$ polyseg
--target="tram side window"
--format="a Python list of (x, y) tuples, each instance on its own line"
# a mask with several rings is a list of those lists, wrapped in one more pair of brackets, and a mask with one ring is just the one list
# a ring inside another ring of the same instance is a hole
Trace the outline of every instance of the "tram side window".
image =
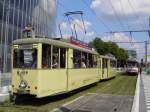
[(75, 50), (73, 50), (73, 60), (74, 68), (80, 68), (81, 66), (81, 51)]
[(37, 49), (24, 49), (26, 50), (18, 49), (19, 50), (15, 49), (14, 51), (13, 60), (13, 67), (16, 68), (28, 68), (33, 69), (37, 68)]
[(88, 54), (88, 58), (87, 62), (88, 68), (96, 68), (97, 66), (97, 56), (92, 54)]
[(51, 68), (51, 46), (46, 44), (43, 44), (42, 47), (42, 68)]
[(102, 67), (104, 70), (105, 66), (105, 61), (106, 60), (102, 59)]
[(65, 68), (66, 66), (66, 48), (60, 48), (60, 68)]
[(88, 67), (87, 64), (88, 66), (88, 61), (86, 60), (88, 60), (87, 56), (88, 56), (86, 52), (82, 52), (81, 63), (81, 67), (84, 68)]
[(112, 69), (114, 66), (114, 62), (112, 61), (110, 61), (110, 65)]
[(111, 61), (110, 64), (111, 68), (115, 68), (116, 66), (116, 61)]
[(103, 59), (102, 63), (103, 61), (102, 66), (103, 68), (107, 68), (107, 59)]
[(97, 56), (95, 55), (93, 55), (93, 66), (94, 68), (97, 67)]
[(22, 66), (24, 61), (22, 60), (24, 59), (20, 57), (23, 57), (23, 50), (19, 50), (15, 49), (13, 55), (13, 67), (16, 68), (21, 68)]
[(52, 68), (59, 68), (60, 67), (59, 58), (59, 48), (55, 46), (53, 46), (53, 50), (52, 61)]
[(88, 63), (89, 61), (88, 67), (91, 68), (93, 67), (93, 58), (92, 54), (88, 54)]
[(100, 69), (102, 66), (102, 60), (100, 60)]
[(73, 58), (74, 68), (93, 68), (97, 67), (97, 56), (89, 53), (83, 52), (76, 50), (74, 50), (73, 53)]

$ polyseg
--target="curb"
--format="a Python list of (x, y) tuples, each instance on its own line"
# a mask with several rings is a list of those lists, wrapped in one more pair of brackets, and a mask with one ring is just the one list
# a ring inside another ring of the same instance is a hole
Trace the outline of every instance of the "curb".
[(139, 73), (136, 85), (136, 89), (134, 98), (131, 112), (139, 112), (139, 103), (140, 91), (140, 87), (141, 77)]

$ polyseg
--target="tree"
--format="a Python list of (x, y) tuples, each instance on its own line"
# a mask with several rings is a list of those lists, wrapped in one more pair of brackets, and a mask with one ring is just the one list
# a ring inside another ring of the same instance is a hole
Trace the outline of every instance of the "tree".
[(96, 49), (99, 54), (104, 55), (107, 53), (108, 49), (108, 47), (106, 43), (104, 42), (99, 38), (95, 38), (92, 42), (89, 43)]
[(105, 42), (101, 40), (101, 39), (97, 37), (98, 38), (96, 38), (91, 42), (90, 43), (97, 51), (99, 54), (104, 55), (111, 54), (115, 56), (117, 60), (121, 62), (121, 63), (126, 61), (128, 59), (128, 55), (126, 51), (122, 48), (119, 47), (116, 43), (112, 42)]

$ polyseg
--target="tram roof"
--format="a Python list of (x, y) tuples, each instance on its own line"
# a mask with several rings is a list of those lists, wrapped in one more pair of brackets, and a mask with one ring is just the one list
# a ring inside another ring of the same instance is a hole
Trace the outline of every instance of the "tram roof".
[(25, 38), (23, 39), (18, 39), (13, 41), (13, 44), (29, 44), (38, 43), (42, 43), (51, 45), (55, 45), (61, 47), (70, 48), (75, 49), (86, 52), (94, 54), (98, 54), (97, 55), (99, 54), (94, 50), (91, 50), (77, 46), (67, 42), (59, 41), (61, 40), (56, 40), (49, 38)]
[(114, 57), (106, 56), (102, 55), (99, 56), (102, 58), (113, 60), (118, 60)]

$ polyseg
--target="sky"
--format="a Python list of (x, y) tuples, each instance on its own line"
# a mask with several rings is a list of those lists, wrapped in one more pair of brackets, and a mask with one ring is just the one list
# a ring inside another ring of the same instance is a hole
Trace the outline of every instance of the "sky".
[[(75, 23), (76, 30), (78, 35), (78, 39), (79, 39), (86, 42), (92, 41), (95, 37), (99, 37), (103, 40), (105, 41), (124, 42), (132, 42), (127, 44), (119, 43), (118, 45), (123, 48), (128, 49), (136, 50), (138, 55), (138, 59), (140, 59), (144, 57), (145, 49), (145, 45), (140, 43), (132, 43), (135, 42), (143, 42), (147, 40), (149, 40), (148, 34), (147, 32), (139, 33), (132, 33), (132, 37), (129, 33), (118, 33), (112, 34), (107, 32), (115, 31), (119, 31), (140, 30), (145, 30), (149, 29), (150, 5), (150, 1), (148, 0), (57, 0), (57, 25), (60, 24), (60, 27), (64, 38), (68, 38), (71, 34), (71, 29)], [(84, 19), (85, 28), (87, 32), (85, 35), (85, 33), (82, 20), (80, 16), (81, 15), (71, 16), (70, 23), (68, 22), (67, 17), (64, 16), (64, 13), (68, 11), (83, 11), (84, 13), (83, 17)], [(150, 45), (148, 45), (148, 54), (150, 54)], [(57, 35), (60, 36), (59, 31), (58, 29), (57, 31)]]

